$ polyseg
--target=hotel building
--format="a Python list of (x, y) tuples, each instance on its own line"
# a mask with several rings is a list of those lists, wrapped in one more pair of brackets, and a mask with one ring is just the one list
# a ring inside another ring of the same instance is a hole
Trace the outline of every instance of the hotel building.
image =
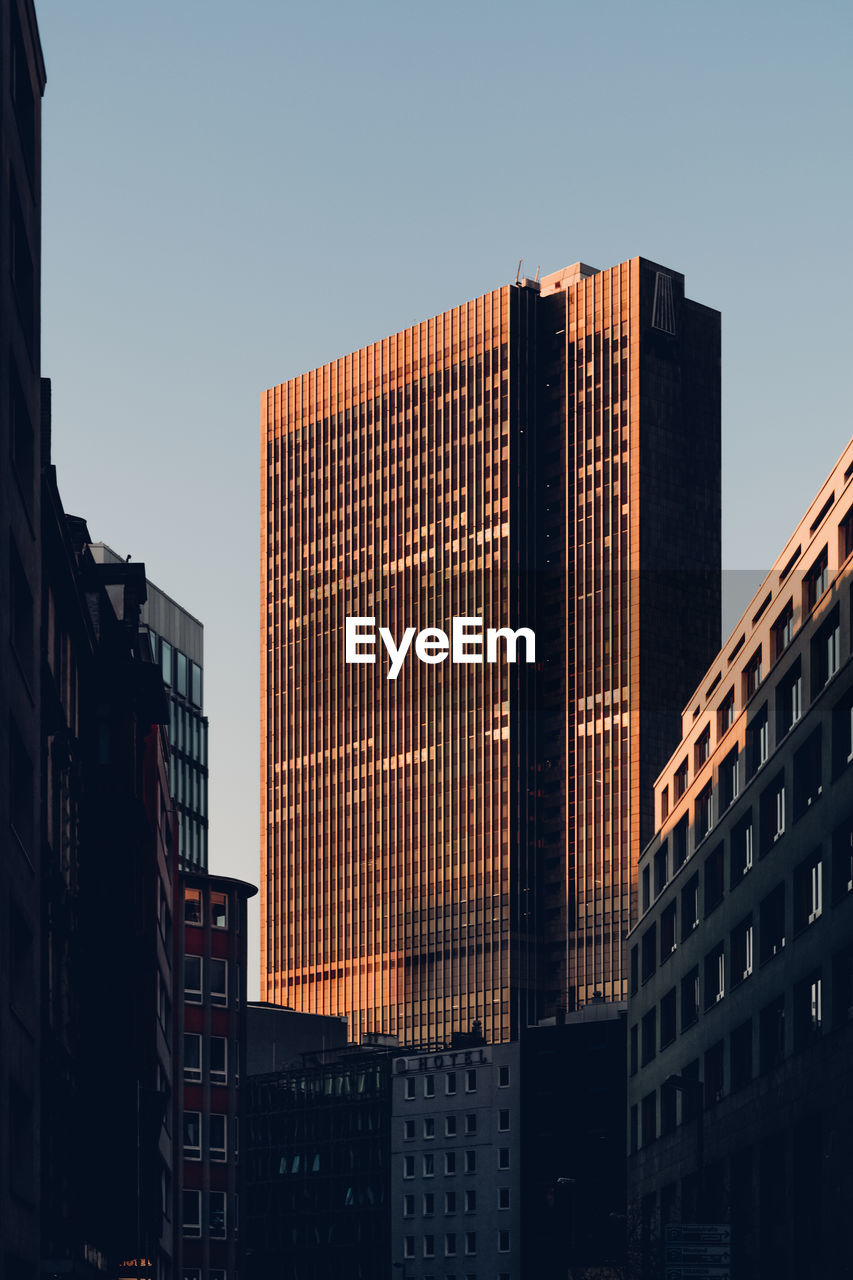
[[(600, 272), (583, 264), (500, 288), (267, 391), (261, 403), (262, 606), (261, 999), (308, 1011), (347, 1015), (354, 1040), (372, 1031), (396, 1034), (405, 1045), (442, 1043), (479, 1022), (489, 1043), (516, 1038), (519, 1028), (599, 998), (624, 1000), (623, 942), (630, 920), (637, 852), (652, 833), (651, 785), (678, 733), (680, 708), (718, 645), (720, 527), (719, 314), (685, 298), (683, 276), (639, 258)], [(345, 618), (374, 618), (398, 640), (407, 627), (450, 629), (459, 616), (481, 618), (484, 627), (530, 627), (536, 634), (536, 664), (427, 664), (411, 658), (392, 681), (381, 648), (374, 665), (345, 663)]]
[(851, 651), (853, 560), (853, 445), (851, 441), (685, 708), (681, 741), (653, 787), (658, 830), (640, 859), (640, 918), (629, 938), (629, 1196), (640, 1274), (655, 1275), (666, 1227), (676, 1221), (727, 1224), (731, 1230), (731, 1276), (748, 1278), (848, 1274), (853, 1249), (849, 1210), (853, 1190), (849, 1154), (853, 1136), (853, 1104), (849, 1076), (853, 1039), (853, 662)]

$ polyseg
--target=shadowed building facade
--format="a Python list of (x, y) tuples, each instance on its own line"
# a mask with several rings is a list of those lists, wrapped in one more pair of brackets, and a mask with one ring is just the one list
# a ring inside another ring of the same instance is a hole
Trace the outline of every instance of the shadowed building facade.
[[(479, 1021), (488, 1042), (513, 1038), (521, 1027), (593, 999), (627, 996), (620, 951), (629, 923), (636, 857), (653, 824), (643, 800), (679, 729), (680, 707), (719, 642), (719, 315), (685, 298), (683, 277), (639, 258), (604, 271), (577, 264), (551, 276), (501, 288), (270, 390), (262, 398), (262, 863), (261, 868), (262, 998), (316, 1012), (348, 1015), (353, 1038), (375, 1030), (395, 1034), (406, 1044), (439, 1042)], [(375, 665), (345, 663), (345, 618), (373, 618), (399, 641), (407, 627), (451, 629), (453, 617), (481, 618), (484, 627), (528, 627), (536, 633), (535, 663), (491, 663), (427, 665), (411, 653), (395, 681), (377, 640)]]

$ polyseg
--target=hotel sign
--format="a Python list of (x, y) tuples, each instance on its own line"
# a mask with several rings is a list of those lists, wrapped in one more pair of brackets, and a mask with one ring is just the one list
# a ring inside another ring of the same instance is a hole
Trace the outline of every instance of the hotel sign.
[(451, 1051), (409, 1058), (399, 1058), (395, 1060), (394, 1069), (397, 1074), (417, 1072), (425, 1072), (490, 1064), (485, 1048)]

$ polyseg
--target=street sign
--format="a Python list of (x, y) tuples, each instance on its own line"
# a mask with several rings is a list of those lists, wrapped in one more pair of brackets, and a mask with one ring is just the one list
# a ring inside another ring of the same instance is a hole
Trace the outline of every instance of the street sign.
[(665, 1280), (730, 1280), (731, 1244), (731, 1227), (727, 1224), (672, 1223), (665, 1228)]
[(688, 1243), (731, 1244), (731, 1228), (729, 1224), (677, 1223), (671, 1223), (665, 1227), (665, 1242), (670, 1243)]

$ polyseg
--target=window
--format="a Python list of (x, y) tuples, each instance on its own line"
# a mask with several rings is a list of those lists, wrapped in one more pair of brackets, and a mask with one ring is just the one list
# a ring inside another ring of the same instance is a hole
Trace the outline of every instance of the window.
[(210, 963), (210, 990), (211, 1002), (215, 1005), (227, 1005), (228, 963), (225, 959), (211, 958)]
[(724, 847), (721, 843), (706, 857), (704, 865), (704, 909), (706, 918), (719, 904), (722, 900), (724, 891)]
[(641, 887), (641, 908), (642, 912), (646, 912), (649, 908), (651, 904), (651, 870), (648, 863), (642, 868)]
[(675, 1089), (665, 1085), (661, 1088), (660, 1103), (660, 1130), (662, 1137), (672, 1132), (676, 1129), (677, 1121), (676, 1101), (678, 1095)]
[(476, 1236), (476, 1232), (465, 1232), (465, 1254), (469, 1256), (475, 1255), (477, 1251)]
[(184, 955), (184, 998), (187, 1003), (201, 1003), (203, 998), (202, 977), (202, 957), (194, 955)]
[(853, 690), (849, 690), (839, 701), (833, 709), (832, 718), (833, 743), (832, 748), (832, 763), (833, 777), (837, 778), (853, 761)]
[(444, 1126), (444, 1132), (446, 1137), (455, 1137), (457, 1134), (457, 1117), (454, 1115), (449, 1115), (445, 1117)]
[(639, 1031), (638, 1024), (633, 1024), (630, 1029), (630, 1069), (631, 1075), (635, 1075), (639, 1068), (639, 1060), (638, 1039)]
[(465, 1089), (468, 1093), (477, 1091), (477, 1071), (472, 1069), (465, 1072)]
[(404, 1257), (408, 1259), (413, 1259), (415, 1256), (415, 1237), (411, 1235), (404, 1236)]
[(630, 995), (636, 995), (639, 988), (639, 949), (636, 944), (631, 948), (630, 955)]
[(817, 920), (822, 913), (823, 884), (821, 851), (818, 849), (796, 867), (794, 873), (794, 935), (802, 932)]
[(466, 1174), (472, 1173), (476, 1172), (477, 1162), (477, 1152), (473, 1149), (467, 1149), (464, 1154), (464, 1170)]
[(642, 1059), (642, 1066), (646, 1065), (654, 1059), (656, 1051), (656, 1009), (653, 1008), (643, 1016), (641, 1027)]
[(452, 1191), (444, 1193), (444, 1211), (446, 1215), (455, 1214), (456, 1210), (456, 1192)]
[(434, 1235), (430, 1234), (425, 1234), (423, 1238), (423, 1254), (424, 1258), (430, 1258), (434, 1257)]
[(731, 1090), (735, 1091), (745, 1086), (751, 1081), (753, 1073), (752, 1052), (752, 1023), (751, 1018), (732, 1031), (730, 1039), (730, 1076)]
[(423, 1085), (423, 1094), (424, 1098), (433, 1098), (435, 1095), (435, 1078), (431, 1075), (424, 1076)]
[(746, 735), (747, 773), (747, 779), (752, 778), (761, 766), (767, 761), (769, 754), (769, 736), (768, 709), (766, 701), (748, 723)]
[(435, 1136), (435, 1120), (431, 1117), (423, 1119), (423, 1138), (427, 1140), (433, 1139)]
[(669, 813), (669, 789), (666, 785), (662, 790), (660, 796), (660, 826), (665, 821)]
[(833, 831), (832, 852), (833, 900), (837, 903), (847, 894), (853, 891), (853, 812), (851, 812), (845, 821)]
[(743, 700), (745, 704), (754, 694), (760, 685), (762, 677), (762, 651), (760, 645), (757, 650), (745, 667), (743, 675)]
[(710, 726), (707, 725), (697, 740), (695, 747), (695, 766), (694, 770), (697, 774), (710, 757)]
[(201, 1081), (201, 1035), (193, 1033), (184, 1033), (184, 1077), (185, 1081), (197, 1082)]
[(801, 747), (795, 752), (793, 766), (793, 821), (797, 822), (822, 794), (822, 730), (819, 725)]
[(194, 662), (190, 662), (191, 674), (191, 687), (190, 694), (192, 702), (195, 706), (200, 708), (202, 704), (202, 675), (201, 668)]
[(787, 648), (793, 638), (794, 630), (793, 605), (790, 600), (783, 609), (771, 629), (773, 653), (773, 662), (777, 661)]
[(210, 1064), (209, 1071), (211, 1083), (227, 1083), (227, 1041), (224, 1037), (212, 1036), (209, 1043), (210, 1047)]
[(785, 802), (784, 771), (780, 771), (766, 789), (761, 793), (759, 807), (760, 833), (760, 851), (762, 858), (770, 851), (777, 840), (785, 833)]
[(839, 539), (839, 564), (842, 564), (853, 552), (853, 506), (852, 506), (840, 522), (838, 531)]
[(785, 1035), (784, 996), (779, 996), (761, 1010), (759, 1021), (759, 1038), (760, 1068), (763, 1073), (772, 1069), (784, 1061)]
[(822, 1031), (822, 978), (819, 970), (795, 986), (793, 999), (794, 1031), (794, 1048), (798, 1051), (807, 1047), (819, 1037)]
[(733, 889), (751, 869), (753, 865), (753, 837), (752, 814), (750, 810), (732, 830), (730, 849), (730, 881)]
[(708, 1010), (723, 999), (725, 994), (725, 957), (724, 946), (721, 942), (711, 952), (706, 955), (704, 963), (705, 975), (705, 1009)]
[(446, 1152), (444, 1158), (444, 1171), (446, 1176), (451, 1176), (456, 1174), (456, 1156), (455, 1152)]
[(657, 1137), (657, 1095), (655, 1090), (643, 1098), (641, 1106), (642, 1138), (642, 1143), (644, 1147), (654, 1142)]
[(752, 918), (751, 913), (737, 925), (731, 934), (731, 975), (730, 983), (733, 988), (738, 985), (752, 974), (754, 959), (754, 938)]
[(510, 1232), (507, 1230), (500, 1230), (498, 1233), (498, 1252), (506, 1253), (510, 1252)]
[(727, 810), (739, 795), (739, 755), (738, 748), (734, 747), (726, 756), (720, 764), (718, 778), (718, 785), (720, 812)]
[(403, 1135), (404, 1141), (409, 1141), (415, 1139), (415, 1124), (414, 1120), (405, 1120), (403, 1124)]
[(405, 1080), (405, 1100), (414, 1100), (416, 1091), (416, 1082), (414, 1077), (407, 1077)]
[(510, 1066), (499, 1066), (499, 1087), (508, 1087), (510, 1084)]
[(203, 922), (201, 890), (187, 887), (184, 891), (184, 919), (186, 923), (200, 926)]
[(477, 1193), (475, 1189), (467, 1189), (464, 1194), (465, 1196), (464, 1204), (466, 1213), (471, 1213), (476, 1212), (477, 1206)]
[(507, 1210), (511, 1208), (511, 1203), (510, 1188), (506, 1187), (500, 1187), (498, 1190), (498, 1210)]
[(184, 1189), (182, 1197), (182, 1228), (184, 1237), (201, 1237), (201, 1192), (197, 1190), (188, 1190)]
[(185, 1159), (196, 1160), (201, 1158), (201, 1114), (197, 1111), (184, 1111), (183, 1118), (183, 1151)]
[(778, 744), (802, 716), (802, 686), (801, 659), (797, 658), (778, 685), (776, 695), (776, 739)]
[(407, 1180), (414, 1178), (415, 1174), (414, 1170), (415, 1166), (414, 1156), (403, 1156), (403, 1178)]
[(654, 974), (656, 967), (656, 949), (657, 941), (656, 924), (653, 923), (645, 932), (642, 937), (642, 978), (644, 983)]
[(697, 1022), (699, 1017), (699, 970), (697, 965), (681, 980), (681, 1026), (682, 1032)]
[(172, 685), (172, 647), (165, 639), (161, 639), (161, 671), (163, 680), (166, 685)]
[(760, 960), (762, 964), (779, 954), (785, 945), (785, 884), (781, 883), (761, 901), (759, 914), (760, 936)]
[(422, 1167), (423, 1177), (433, 1177), (435, 1170), (435, 1158), (433, 1154), (429, 1153), (430, 1154), (424, 1154), (422, 1160), (423, 1160)]
[(223, 929), (228, 929), (228, 899), (227, 894), (219, 892), (212, 891), (210, 895), (211, 922), (212, 928)]
[(510, 1113), (509, 1109), (500, 1109), (498, 1113), (498, 1130), (503, 1132), (510, 1130)]
[(445, 1079), (445, 1092), (446, 1096), (454, 1096), (457, 1090), (456, 1073), (454, 1072), (447, 1072)]
[(476, 1113), (469, 1113), (465, 1115), (465, 1134), (468, 1135), (475, 1134), (477, 1130), (477, 1117)]
[(501, 1170), (508, 1170), (510, 1167), (510, 1148), (499, 1148), (497, 1157), (498, 1163), (498, 1168)]
[(413, 1217), (415, 1212), (415, 1198), (413, 1194), (405, 1194), (403, 1197), (403, 1217), (408, 1218)]
[(828, 588), (828, 556), (827, 547), (824, 547), (809, 570), (805, 574), (803, 586), (803, 608), (804, 614), (809, 613)]
[(724, 1042), (720, 1039), (704, 1054), (705, 1102), (706, 1107), (710, 1107), (722, 1099), (724, 1092)]
[(638, 1149), (638, 1106), (635, 1104), (630, 1107), (630, 1151), (633, 1155)]
[(735, 699), (734, 690), (730, 689), (723, 700), (718, 710), (718, 738), (721, 738), (731, 727), (734, 722)]
[(665, 889), (667, 881), (667, 842), (664, 840), (661, 846), (654, 855), (654, 872), (655, 898)]
[(837, 673), (840, 667), (840, 610), (837, 604), (811, 642), (811, 692), (813, 699)]
[(681, 867), (687, 859), (688, 849), (688, 836), (689, 820), (686, 814), (677, 824), (673, 832), (673, 872)]
[(423, 1194), (422, 1207), (423, 1216), (434, 1216), (435, 1196), (431, 1191)]
[(445, 1257), (455, 1257), (457, 1250), (457, 1238), (455, 1232), (445, 1233), (444, 1244)]
[(713, 824), (713, 795), (712, 784), (708, 783), (699, 795), (694, 807), (694, 821), (696, 830), (695, 839), (697, 845), (709, 832)]
[(673, 794), (676, 802), (683, 796), (687, 789), (688, 781), (688, 762), (686, 757), (676, 771), (674, 776), (673, 787)]
[(676, 949), (676, 917), (677, 903), (675, 897), (661, 912), (660, 921), (660, 963), (664, 963)]
[(209, 1117), (209, 1151), (211, 1160), (219, 1162), (225, 1161), (227, 1157), (227, 1117), (223, 1114), (212, 1113)]
[(676, 988), (672, 987), (662, 998), (660, 1008), (660, 1048), (663, 1049), (675, 1040), (677, 1031), (676, 1024)]
[(683, 888), (681, 895), (681, 914), (682, 924), (681, 937), (684, 942), (699, 924), (699, 878), (697, 872)]

